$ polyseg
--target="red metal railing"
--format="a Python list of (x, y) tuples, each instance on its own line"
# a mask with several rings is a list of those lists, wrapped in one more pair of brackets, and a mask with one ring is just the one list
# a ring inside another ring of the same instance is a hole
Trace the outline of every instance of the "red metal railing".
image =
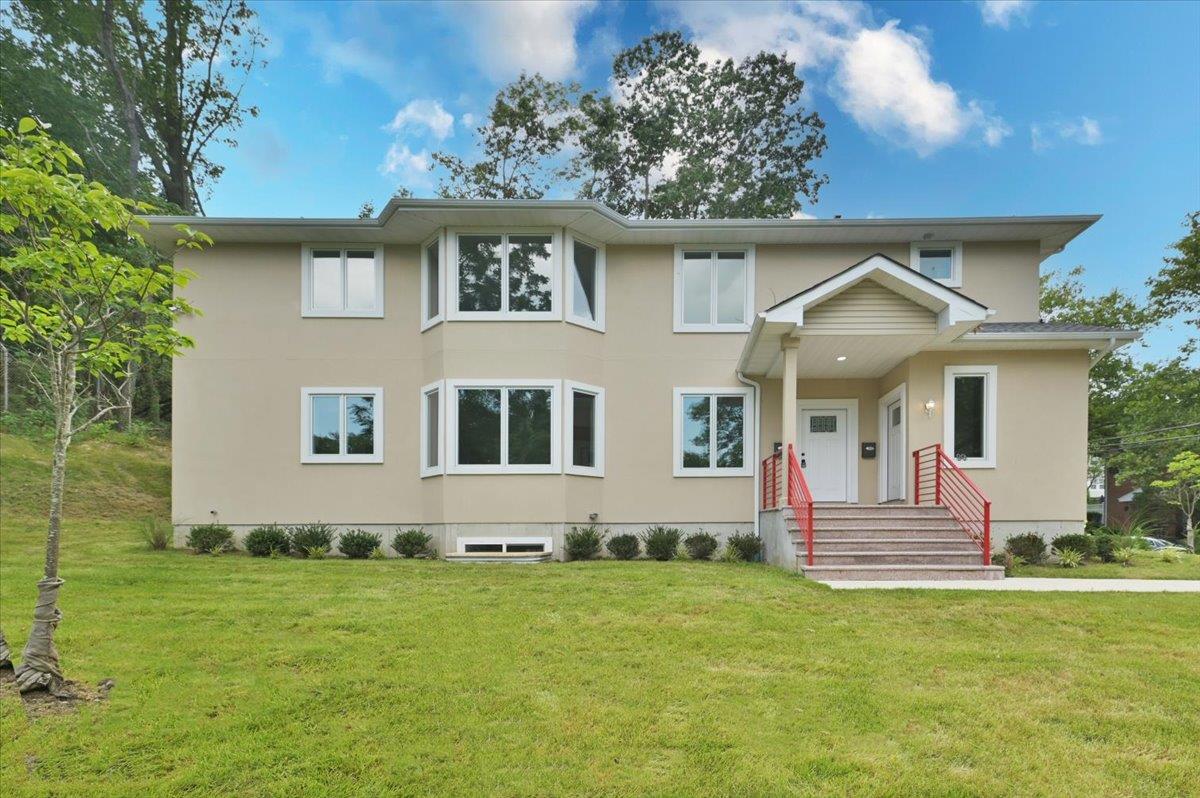
[(984, 565), (989, 565), (991, 553), (990, 536), (991, 502), (955, 461), (944, 450), (941, 444), (935, 444), (914, 451), (914, 504), (921, 505), (923, 501), (946, 507), (968, 536), (980, 546)]
[[(792, 510), (799, 529), (803, 533), (806, 546), (807, 565), (813, 565), (813, 535), (814, 531), (813, 500), (805, 478), (796, 457), (793, 446), (789, 444), (788, 449), (789, 466), (787, 482), (786, 503)], [(781, 452), (777, 452), (763, 459), (761, 466), (761, 506), (764, 510), (780, 508), (783, 491), (783, 461)]]

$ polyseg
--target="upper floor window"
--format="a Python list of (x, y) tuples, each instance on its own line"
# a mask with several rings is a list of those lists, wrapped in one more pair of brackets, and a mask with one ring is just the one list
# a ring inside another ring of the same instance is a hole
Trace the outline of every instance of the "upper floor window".
[(382, 387), (324, 388), (301, 388), (301, 463), (379, 463), (383, 461), (382, 444)]
[(515, 318), (533, 320), (562, 318), (558, 305), (558, 235), (551, 232), (506, 233), (458, 233), (454, 238), (456, 253), (456, 267), (453, 271), (451, 319), (492, 319)]
[(957, 462), (965, 468), (990, 468), (996, 466), (997, 408), (997, 367), (993, 365), (956, 365), (944, 367), (944, 444)]
[(442, 236), (439, 234), (422, 245), (421, 284), (421, 330), (427, 329), (443, 320), (444, 306), (442, 287), (443, 283), (443, 254), (444, 244)]
[(925, 276), (938, 281), (950, 287), (961, 287), (962, 283), (961, 271), (962, 257), (962, 242), (923, 242), (911, 244), (910, 266)]
[(381, 247), (309, 245), (302, 247), (302, 315), (314, 317), (383, 317), (383, 256)]
[(605, 312), (605, 252), (603, 247), (568, 234), (567, 245), (570, 266), (568, 270), (569, 298), (567, 321), (604, 332)]
[(674, 476), (748, 476), (753, 474), (748, 454), (751, 450), (752, 411), (749, 388), (675, 388), (673, 401), (674, 429)]
[(715, 248), (676, 247), (675, 270), (675, 305), (674, 332), (744, 332), (749, 330), (753, 309), (754, 271), (754, 247)]

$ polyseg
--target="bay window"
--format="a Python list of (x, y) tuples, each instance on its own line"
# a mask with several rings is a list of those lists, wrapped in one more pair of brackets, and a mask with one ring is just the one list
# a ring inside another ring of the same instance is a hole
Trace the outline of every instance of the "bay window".
[(553, 473), (560, 471), (559, 397), (559, 382), (555, 380), (448, 380), (447, 385), (447, 438), (450, 444), (449, 473)]
[(674, 476), (750, 476), (753, 472), (750, 460), (752, 447), (751, 435), (753, 423), (749, 389), (735, 388), (675, 388), (673, 410)]
[(561, 318), (561, 310), (557, 307), (559, 234), (551, 232), (509, 233), (505, 231), (454, 234), (456, 264), (453, 273), (451, 319), (518, 319), (535, 320)]
[(677, 247), (675, 271), (675, 332), (744, 332), (749, 330), (753, 309), (754, 271), (754, 247), (729, 247), (711, 248)]
[(437, 475), (443, 473), (443, 464), (444, 416), (442, 408), (442, 383), (438, 381), (425, 386), (421, 389), (420, 468), (421, 477)]
[(427, 329), (442, 321), (444, 312), (442, 288), (443, 284), (443, 257), (444, 243), (440, 234), (425, 242), (422, 247), (421, 284), (421, 330)]
[(997, 367), (993, 365), (973, 366), (945, 366), (944, 381), (944, 447), (960, 466), (967, 468), (990, 468), (996, 465), (996, 435)]
[(604, 388), (568, 381), (564, 385), (565, 399), (564, 403), (565, 427), (568, 437), (566, 448), (566, 473), (588, 476), (604, 476)]
[(566, 250), (570, 259), (567, 278), (569, 298), (567, 312), (567, 321), (603, 332), (605, 315), (605, 252), (603, 247), (579, 238), (572, 234), (568, 234)]
[(338, 388), (301, 388), (301, 463), (382, 463), (382, 388)]
[(308, 245), (302, 247), (302, 315), (308, 317), (383, 317), (383, 263), (382, 248), (367, 246)]

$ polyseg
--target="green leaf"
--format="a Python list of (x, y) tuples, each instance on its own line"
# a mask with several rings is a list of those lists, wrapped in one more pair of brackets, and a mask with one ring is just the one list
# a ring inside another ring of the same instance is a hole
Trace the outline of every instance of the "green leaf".
[(18, 133), (22, 135), (28, 134), (34, 131), (39, 126), (36, 120), (30, 117), (22, 117), (18, 124)]

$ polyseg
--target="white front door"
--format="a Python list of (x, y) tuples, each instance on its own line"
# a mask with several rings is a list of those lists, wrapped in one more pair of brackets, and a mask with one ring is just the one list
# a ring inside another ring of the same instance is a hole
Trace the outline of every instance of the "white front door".
[(898, 399), (886, 407), (887, 463), (887, 501), (903, 499), (904, 494), (905, 466), (904, 445), (903, 412), (902, 401)]
[(845, 408), (807, 409), (800, 410), (799, 429), (799, 446), (802, 470), (815, 501), (848, 501), (847, 439), (848, 414)]

